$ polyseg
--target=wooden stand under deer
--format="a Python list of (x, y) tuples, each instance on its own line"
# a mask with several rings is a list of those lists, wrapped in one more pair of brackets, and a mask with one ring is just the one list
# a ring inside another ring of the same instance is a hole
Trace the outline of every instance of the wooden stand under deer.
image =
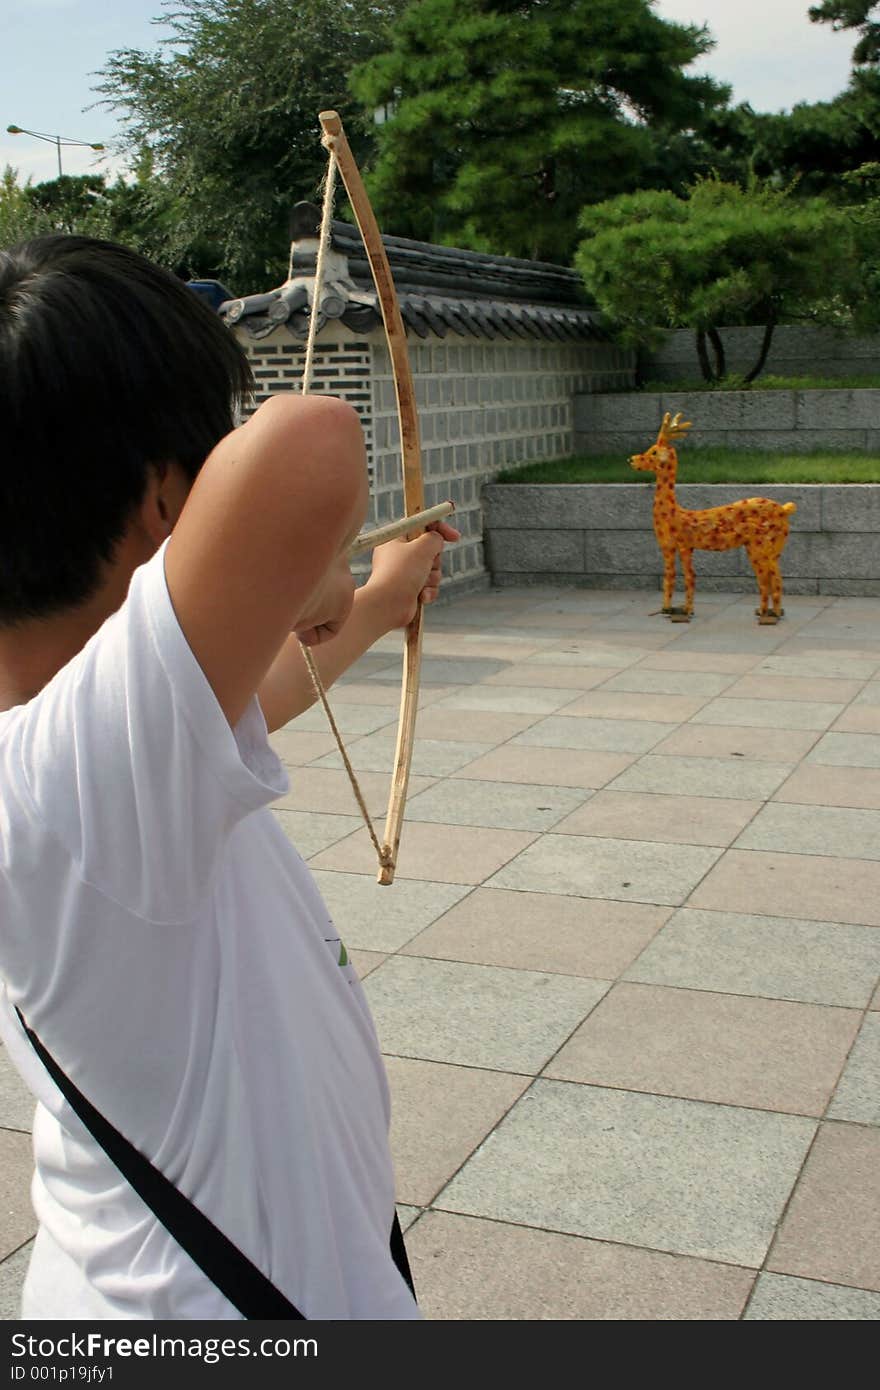
[[(789, 515), (797, 509), (793, 502), (781, 503), (765, 498), (750, 498), (705, 510), (689, 510), (679, 506), (674, 493), (678, 458), (671, 441), (684, 435), (691, 423), (665, 413), (656, 443), (644, 453), (630, 457), (632, 468), (656, 473), (653, 517), (655, 534), (664, 560), (663, 611), (675, 621), (689, 621), (693, 608), (695, 581), (692, 553), (695, 549), (722, 551), (744, 546), (758, 582), (760, 604), (756, 612), (761, 623), (776, 623), (782, 615), (782, 578), (778, 562), (789, 532)], [(685, 608), (672, 608), (676, 553), (680, 556), (685, 583)]]

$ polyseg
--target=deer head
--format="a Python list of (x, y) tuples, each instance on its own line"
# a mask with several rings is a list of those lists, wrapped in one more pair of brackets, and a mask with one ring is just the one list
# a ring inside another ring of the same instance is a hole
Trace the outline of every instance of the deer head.
[(642, 454), (632, 456), (629, 461), (632, 467), (640, 471), (658, 471), (671, 464), (677, 464), (677, 455), (673, 444), (673, 440), (684, 436), (690, 427), (692, 422), (682, 420), (680, 411), (673, 417), (667, 411), (663, 417), (655, 444)]

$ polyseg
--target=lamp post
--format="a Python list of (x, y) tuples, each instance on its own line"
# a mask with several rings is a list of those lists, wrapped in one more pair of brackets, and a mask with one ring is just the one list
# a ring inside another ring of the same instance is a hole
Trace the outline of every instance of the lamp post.
[(58, 165), (58, 177), (62, 177), (62, 164), (61, 149), (62, 145), (85, 147), (99, 152), (104, 150), (105, 146), (99, 142), (94, 143), (33, 131), (10, 124), (7, 128), (7, 132), (14, 135), (23, 134), (38, 138), (56, 146)]

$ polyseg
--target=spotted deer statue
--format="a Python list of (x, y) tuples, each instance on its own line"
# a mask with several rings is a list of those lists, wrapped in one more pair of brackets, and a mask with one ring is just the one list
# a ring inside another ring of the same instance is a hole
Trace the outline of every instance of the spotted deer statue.
[[(689, 621), (693, 610), (695, 579), (692, 554), (695, 549), (722, 551), (744, 546), (757, 579), (760, 603), (756, 613), (761, 624), (776, 623), (782, 615), (782, 579), (778, 562), (789, 532), (789, 516), (796, 508), (793, 502), (781, 503), (763, 497), (750, 498), (703, 510), (689, 510), (678, 505), (675, 494), (677, 454), (672, 441), (685, 435), (691, 423), (665, 413), (655, 444), (643, 453), (630, 457), (632, 468), (656, 473), (653, 515), (655, 535), (664, 560), (663, 611), (674, 621)], [(685, 584), (685, 608), (672, 608), (676, 553), (680, 556)]]

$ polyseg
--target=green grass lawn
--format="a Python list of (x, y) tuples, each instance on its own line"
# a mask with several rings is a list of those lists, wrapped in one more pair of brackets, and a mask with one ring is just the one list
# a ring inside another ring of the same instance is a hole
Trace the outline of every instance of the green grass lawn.
[[(775, 483), (782, 484), (812, 483), (817, 484), (880, 483), (880, 457), (855, 451), (847, 452), (820, 451), (797, 453), (729, 449), (721, 446), (679, 451), (678, 484), (723, 483), (750, 485)], [(549, 483), (642, 483), (653, 487), (654, 475), (633, 470), (623, 454), (605, 454), (529, 464), (521, 468), (504, 470), (497, 479), (499, 483), (522, 484)]]

